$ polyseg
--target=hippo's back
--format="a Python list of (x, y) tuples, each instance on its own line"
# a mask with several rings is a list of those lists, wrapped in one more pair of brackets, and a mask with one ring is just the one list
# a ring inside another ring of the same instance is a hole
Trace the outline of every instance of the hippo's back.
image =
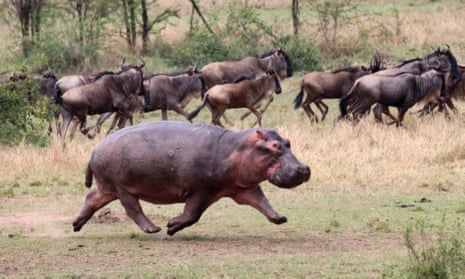
[(154, 121), (140, 124), (119, 130), (106, 138), (93, 152), (90, 165), (96, 178), (124, 184), (127, 181), (144, 183), (149, 180), (168, 183), (194, 176), (200, 177), (205, 176), (214, 171), (218, 154), (223, 153), (219, 148), (219, 139), (228, 131), (219, 127), (203, 124), (193, 124), (171, 121)]

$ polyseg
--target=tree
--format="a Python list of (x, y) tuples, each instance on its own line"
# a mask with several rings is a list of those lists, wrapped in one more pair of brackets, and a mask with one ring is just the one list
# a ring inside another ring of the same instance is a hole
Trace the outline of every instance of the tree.
[(293, 33), (294, 35), (298, 35), (299, 25), (300, 27), (299, 14), (299, 1), (297, 0), (292, 0), (292, 9), (291, 7), (292, 15), (293, 29)]
[(11, 5), (14, 7), (16, 14), (18, 20), (19, 20), (21, 32), (23, 54), (27, 56), (32, 45), (34, 41), (39, 35), (40, 29), (40, 25), (41, 13), (44, 2), (43, 0), (10, 0)]
[[(140, 31), (142, 42), (142, 51), (146, 52), (148, 48), (149, 36), (150, 32), (159, 33), (169, 24), (169, 19), (172, 17), (178, 17), (178, 10), (169, 8), (164, 10), (158, 14), (153, 13), (154, 17), (151, 19), (148, 15), (149, 8), (155, 9), (157, 0), (153, 0), (149, 3), (145, 0), (121, 0), (122, 4), (125, 33), (121, 35), (126, 39), (128, 46), (133, 50), (137, 44), (137, 37), (138, 33), (137, 30), (138, 24), (140, 27)], [(137, 8), (140, 3), (140, 16), (141, 20), (138, 22), (137, 15), (139, 11)], [(158, 26), (157, 30), (154, 26)]]

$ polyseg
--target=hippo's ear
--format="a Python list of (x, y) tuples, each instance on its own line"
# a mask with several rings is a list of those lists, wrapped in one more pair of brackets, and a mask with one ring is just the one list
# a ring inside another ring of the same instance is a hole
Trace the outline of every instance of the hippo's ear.
[(256, 132), (256, 137), (260, 140), (265, 140), (267, 139), (264, 131), (259, 129), (257, 129)]

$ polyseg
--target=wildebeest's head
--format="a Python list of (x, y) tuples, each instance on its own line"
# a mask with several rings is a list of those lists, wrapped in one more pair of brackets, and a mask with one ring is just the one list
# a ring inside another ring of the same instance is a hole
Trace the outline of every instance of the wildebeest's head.
[(449, 47), (441, 49), (439, 46), (438, 49), (432, 53), (425, 57), (426, 63), (426, 67), (429, 69), (434, 69), (440, 72), (450, 72), (451, 79), (455, 79), (459, 76), (458, 70), (457, 61), (455, 57), (451, 52)]
[(261, 58), (271, 57), (271, 61), (268, 70), (272, 70), (276, 71), (276, 72), (281, 79), (283, 79), (287, 77), (291, 77), (293, 74), (293, 70), (291, 61), (288, 55), (283, 50), (279, 48), (280, 49), (274, 49), (262, 55)]
[(121, 66), (121, 70), (119, 74), (127, 72), (127, 73), (132, 72), (137, 72), (139, 75), (136, 82), (139, 84), (139, 96), (144, 96), (145, 105), (148, 107), (150, 104), (150, 96), (149, 92), (146, 91), (144, 85), (144, 78), (142, 69), (143, 69), (145, 65), (145, 61), (141, 58), (138, 58), (141, 60), (142, 64), (138, 65), (129, 64), (125, 64), (125, 59), (124, 57)]

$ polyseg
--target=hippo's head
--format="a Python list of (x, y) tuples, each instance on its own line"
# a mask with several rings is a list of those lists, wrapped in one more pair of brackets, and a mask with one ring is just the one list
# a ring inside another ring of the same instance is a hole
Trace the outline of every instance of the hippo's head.
[(263, 139), (257, 142), (257, 144), (262, 151), (266, 155), (268, 163), (267, 176), (268, 181), (277, 186), (283, 188), (292, 188), (297, 186), (308, 180), (310, 178), (311, 172), (310, 167), (300, 162), (292, 153), (290, 147), (290, 141), (281, 137), (275, 130), (257, 130), (257, 135)]

